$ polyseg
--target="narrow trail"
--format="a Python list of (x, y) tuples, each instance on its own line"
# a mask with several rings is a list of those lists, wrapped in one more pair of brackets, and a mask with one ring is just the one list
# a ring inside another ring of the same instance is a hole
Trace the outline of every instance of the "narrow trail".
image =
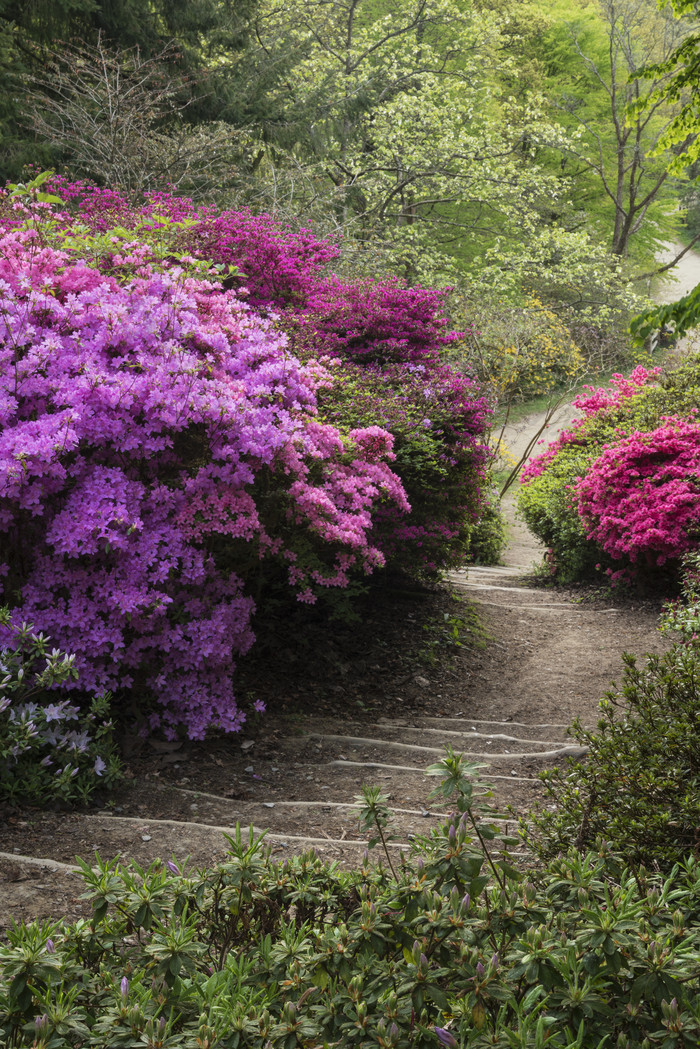
[[(430, 693), (421, 713), (395, 716), (403, 699), (392, 682), (387, 682), (387, 716), (372, 721), (337, 715), (267, 715), (258, 739), (228, 741), (204, 760), (177, 753), (163, 755), (165, 765), (125, 792), (117, 809), (89, 813), (29, 812), (0, 816), (0, 926), (14, 919), (81, 914), (81, 883), (73, 868), (75, 854), (90, 859), (95, 852), (147, 864), (156, 859), (191, 857), (194, 866), (210, 864), (225, 853), (224, 833), (233, 833), (237, 823), (267, 831), (267, 841), (278, 858), (313, 847), (325, 858), (354, 865), (366, 848), (358, 830), (354, 800), (365, 781), (379, 786), (389, 797), (396, 825), (395, 852), (439, 824), (443, 812), (427, 800), (432, 783), (425, 777), (425, 766), (440, 759), (446, 743), (484, 765), (483, 777), (493, 785), (496, 803), (524, 810), (544, 800), (537, 772), (579, 754), (565, 730), (575, 716), (588, 724), (595, 723), (597, 703), (621, 669), (621, 652), (659, 651), (655, 608), (582, 604), (559, 593), (529, 586), (527, 576), (543, 551), (515, 516), (511, 499), (505, 506), (510, 535), (503, 566), (471, 568), (449, 575), (453, 589), (475, 605), (490, 637), (483, 651), (461, 650), (448, 676), (433, 681), (429, 669), (401, 688)], [(539, 421), (534, 417), (508, 434), (511, 444), (525, 439)], [(547, 431), (552, 438), (567, 419), (563, 414)]]
[[(683, 257), (664, 277), (657, 279), (654, 283), (652, 291), (652, 297), (657, 303), (662, 304), (671, 302), (686, 295), (700, 283), (700, 252), (690, 249)], [(684, 245), (679, 241), (674, 240), (668, 243), (658, 257), (658, 263), (666, 264), (683, 250)]]

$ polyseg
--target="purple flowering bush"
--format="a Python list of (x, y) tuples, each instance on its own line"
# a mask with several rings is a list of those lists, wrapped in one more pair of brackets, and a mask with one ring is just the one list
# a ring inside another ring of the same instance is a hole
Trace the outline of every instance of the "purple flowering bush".
[[(135, 209), (115, 191), (42, 179), (42, 192), (9, 190), (0, 199), (0, 579), (15, 622), (30, 621), (74, 655), (79, 679), (62, 684), (88, 692), (130, 690), (149, 711), (148, 727), (201, 739), (210, 725), (235, 732), (246, 718), (234, 699), (233, 670), (254, 642), (252, 615), (264, 616), (268, 592), (313, 604), (323, 592), (345, 589), (389, 562), (414, 572), (432, 571), (464, 559), (470, 527), (478, 516), (486, 453), (480, 441), (488, 408), (473, 380), (439, 362), (439, 349), (450, 340), (439, 294), (390, 281), (343, 284), (323, 271), (338, 249), (250, 214), (197, 211), (191, 202), (159, 193)], [(45, 189), (61, 193), (63, 202), (42, 194)]]
[(48, 639), (25, 623), (15, 624), (7, 609), (1, 609), (0, 620), (4, 641), (0, 656), (0, 799), (38, 804), (59, 800), (66, 802), (87, 801), (97, 789), (109, 790), (119, 778), (120, 768), (112, 736), (112, 723), (109, 717), (110, 694), (106, 692), (93, 697), (85, 710), (50, 690), (76, 677), (75, 658), (51, 647)]
[[(413, 574), (432, 573), (464, 562), (481, 515), (490, 508), (484, 495), (487, 454), (483, 437), (491, 408), (474, 378), (442, 361), (441, 354), (466, 332), (452, 332), (445, 311), (445, 292), (436, 289), (408, 288), (395, 278), (376, 280), (342, 280), (326, 271), (340, 253), (339, 246), (318, 239), (308, 230), (293, 231), (268, 217), (233, 211), (218, 214), (166, 193), (151, 194), (138, 209), (116, 191), (55, 179), (50, 184), (70, 205), (74, 218), (91, 231), (103, 234), (118, 222), (120, 231), (135, 230), (162, 259), (203, 260), (216, 268), (224, 288), (238, 290), (287, 337), (289, 347), (300, 361), (314, 362), (321, 356), (336, 378), (316, 393), (320, 417), (345, 431), (379, 424), (394, 437), (392, 468), (407, 494), (410, 510), (383, 502), (374, 514), (372, 537), (389, 565)], [(108, 265), (111, 259), (124, 266), (123, 250), (116, 255), (104, 238), (94, 248)]]
[(391, 435), (368, 443), (363, 427), (344, 435), (316, 417), (316, 390), (332, 381), (328, 371), (312, 361), (302, 364), (287, 351), (284, 338), (218, 284), (190, 276), (178, 265), (161, 272), (139, 257), (136, 276), (132, 259), (109, 260), (107, 274), (46, 243), (33, 223), (28, 228), (8, 230), (0, 240), (0, 274), (4, 303), (0, 317), (2, 386), (0, 393), (0, 546), (6, 594), (21, 594), (14, 615), (30, 620), (74, 653), (82, 690), (128, 688), (155, 695), (160, 703), (150, 722), (171, 729), (182, 723), (195, 739), (212, 723), (233, 731), (241, 725), (231, 678), (235, 658), (253, 643), (250, 621), (254, 603), (245, 586), (267, 557), (284, 564), (288, 582), (301, 601), (313, 601), (315, 588), (346, 585), (349, 571), (372, 572), (385, 558), (370, 538), (373, 506), (385, 500), (409, 510), (401, 483), (390, 468)]

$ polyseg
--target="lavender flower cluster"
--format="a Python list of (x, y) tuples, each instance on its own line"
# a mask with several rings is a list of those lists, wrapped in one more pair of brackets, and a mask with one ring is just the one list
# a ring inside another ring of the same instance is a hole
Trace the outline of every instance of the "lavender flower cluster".
[[(192, 738), (201, 738), (211, 724), (236, 731), (244, 720), (233, 695), (233, 660), (252, 645), (251, 616), (254, 606), (237, 565), (273, 556), (283, 561), (300, 600), (314, 600), (313, 586), (345, 586), (350, 569), (370, 572), (385, 560), (370, 538), (373, 508), (385, 500), (408, 512), (403, 485), (389, 467), (392, 437), (360, 429), (347, 435), (315, 418), (317, 390), (333, 379), (315, 360), (302, 364), (287, 351), (286, 339), (217, 282), (194, 278), (178, 265), (165, 272), (121, 247), (120, 261), (110, 260), (108, 272), (75, 256), (75, 234), (65, 216), (57, 234), (53, 207), (8, 202), (0, 250), (0, 554), (6, 595), (22, 594), (12, 615), (31, 621), (73, 653), (81, 690), (134, 688), (157, 697), (151, 723), (171, 732), (183, 724)], [(301, 552), (310, 544), (314, 552), (312, 574)], [(72, 234), (71, 250), (61, 250), (60, 237)], [(47, 216), (55, 221), (48, 239)]]
[(406, 567), (435, 569), (463, 558), (468, 525), (477, 515), (486, 453), (481, 440), (488, 408), (474, 381), (440, 362), (440, 349), (451, 340), (438, 291), (404, 288), (396, 281), (343, 283), (324, 273), (339, 249), (304, 232), (279, 228), (267, 217), (227, 211), (220, 215), (164, 193), (133, 206), (117, 191), (55, 179), (44, 187), (61, 194), (62, 202), (8, 192), (0, 197), (0, 579), (15, 622), (30, 620), (74, 655), (78, 679), (64, 684), (87, 692), (131, 690), (150, 702), (148, 727), (201, 739), (210, 726), (236, 732), (246, 719), (234, 696), (234, 664), (253, 645), (251, 582), (267, 563), (280, 567), (297, 601), (314, 603), (321, 588), (347, 586), (352, 575), (371, 573), (390, 558)]
[(112, 724), (109, 718), (110, 695), (106, 693), (95, 696), (85, 710), (67, 699), (51, 698), (51, 690), (75, 678), (75, 658), (49, 646), (49, 639), (25, 623), (16, 623), (6, 608), (0, 611), (0, 627), (4, 637), (0, 668), (0, 798), (41, 804), (50, 801), (86, 801), (101, 783), (108, 789), (120, 774), (112, 737)]

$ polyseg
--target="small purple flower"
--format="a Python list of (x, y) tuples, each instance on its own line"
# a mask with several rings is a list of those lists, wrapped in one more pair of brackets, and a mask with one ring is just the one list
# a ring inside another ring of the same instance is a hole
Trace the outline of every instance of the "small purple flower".
[(97, 776), (101, 776), (106, 769), (106, 764), (102, 758), (103, 757), (97, 756), (94, 765), (94, 771)]
[(177, 865), (171, 860), (166, 861), (166, 866), (171, 873), (178, 875), (181, 873)]
[(121, 978), (120, 989), (121, 996), (124, 1000), (128, 997), (129, 987), (129, 982), (126, 976)]
[(40, 1016), (36, 1016), (34, 1021), (36, 1033), (40, 1035), (48, 1029), (49, 1020), (48, 1019), (48, 1015), (45, 1013)]
[(253, 705), (254, 710), (258, 713), (264, 713), (266, 709), (266, 705), (264, 701), (260, 700), (256, 700)]
[(54, 954), (56, 950), (54, 942), (50, 937), (46, 942), (46, 951), (50, 954)]
[(458, 1042), (448, 1029), (435, 1026), (434, 1030), (437, 1037), (440, 1042), (449, 1049), (457, 1049), (458, 1045)]
[(477, 962), (476, 969), (475, 968), (476, 975), (480, 977), (484, 975), (485, 969), (481, 961)]

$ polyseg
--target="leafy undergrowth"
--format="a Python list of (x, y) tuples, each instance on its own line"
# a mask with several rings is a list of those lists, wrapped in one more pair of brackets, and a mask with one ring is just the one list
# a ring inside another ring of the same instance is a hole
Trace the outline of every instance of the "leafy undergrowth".
[(359, 869), (346, 873), (310, 854), (273, 863), (260, 838), (239, 832), (230, 839), (226, 861), (206, 871), (190, 871), (176, 859), (144, 869), (112, 862), (81, 866), (94, 915), (73, 925), (48, 922), (14, 929), (0, 952), (0, 1027), (5, 1047), (176, 1047), (380, 1047), (490, 1046), (600, 1049), (604, 1046), (678, 1047), (696, 1045), (700, 1036), (700, 867), (694, 859), (678, 865), (664, 881), (640, 868), (631, 874), (611, 852), (560, 857), (530, 881), (496, 860), (488, 850), (492, 828), (476, 819), (473, 799), (460, 794), (457, 814), (430, 837), (414, 842), (412, 854), (394, 869), (367, 859)]
[(623, 682), (601, 701), (597, 727), (589, 731), (577, 720), (571, 732), (588, 750), (587, 758), (543, 775), (554, 805), (535, 819), (535, 831), (529, 830), (531, 842), (541, 857), (550, 858), (573, 843), (580, 851), (590, 849), (603, 836), (614, 850), (624, 851), (629, 863), (667, 870), (683, 855), (698, 851), (700, 818), (700, 664), (696, 648), (677, 642), (667, 653), (640, 661), (626, 655)]

